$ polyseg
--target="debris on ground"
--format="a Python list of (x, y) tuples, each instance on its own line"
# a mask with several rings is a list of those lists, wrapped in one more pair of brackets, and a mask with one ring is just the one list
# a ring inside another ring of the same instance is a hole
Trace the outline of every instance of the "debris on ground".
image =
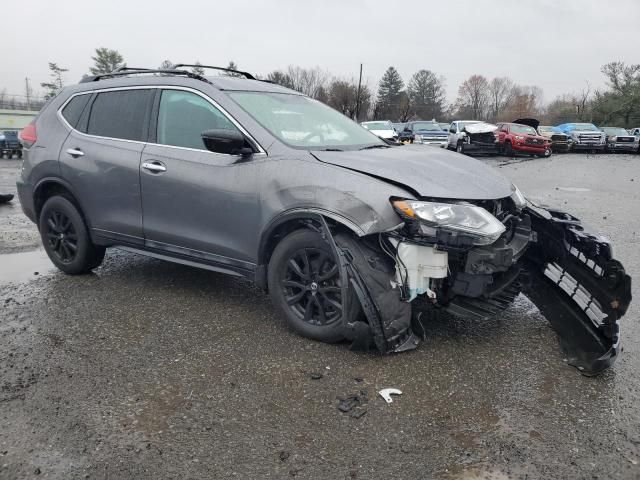
[(366, 390), (362, 390), (358, 393), (345, 397), (338, 397), (339, 402), (338, 407), (339, 410), (344, 413), (350, 413), (351, 418), (360, 418), (366, 414), (367, 410), (364, 406), (368, 403), (368, 396)]
[(312, 380), (317, 380), (322, 379), (324, 375), (322, 373), (316, 372), (311, 372), (310, 375), (309, 375)]
[(393, 399), (392, 399), (391, 395), (402, 395), (402, 391), (398, 389), (394, 388), (386, 388), (384, 389), (383, 389), (378, 392), (381, 397), (388, 403), (393, 403)]

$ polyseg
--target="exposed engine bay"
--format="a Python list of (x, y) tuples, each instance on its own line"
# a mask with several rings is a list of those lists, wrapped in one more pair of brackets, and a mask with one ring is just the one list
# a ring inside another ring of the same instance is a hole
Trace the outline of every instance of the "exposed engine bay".
[[(631, 280), (620, 263), (614, 259), (608, 240), (587, 230), (578, 219), (567, 213), (537, 206), (525, 200), (517, 191), (512, 197), (494, 201), (460, 202), (460, 212), (449, 211), (441, 215), (479, 215), (469, 223), (483, 223), (481, 211), (490, 212), (494, 225), (487, 221), (484, 237), (457, 229), (436, 227), (434, 222), (424, 221), (431, 213), (415, 215), (422, 202), (392, 199), (392, 203), (405, 221), (393, 230), (358, 239), (341, 233), (332, 237), (326, 224), (324, 230), (335, 248), (344, 276), (357, 293), (367, 321), (356, 321), (349, 325), (347, 337), (354, 342), (354, 348), (367, 348), (373, 345), (383, 353), (398, 352), (415, 348), (420, 342), (414, 331), (416, 317), (428, 320), (437, 310), (480, 321), (504, 311), (521, 292), (534, 303), (557, 332), (570, 363), (585, 374), (594, 375), (612, 365), (620, 350), (618, 321), (624, 315), (631, 300)], [(452, 205), (426, 202), (437, 214)]]

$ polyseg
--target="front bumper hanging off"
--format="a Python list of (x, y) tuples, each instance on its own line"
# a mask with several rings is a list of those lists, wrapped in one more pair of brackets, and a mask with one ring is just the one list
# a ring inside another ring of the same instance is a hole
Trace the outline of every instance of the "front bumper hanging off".
[(610, 242), (605, 238), (589, 231), (576, 217), (561, 211), (531, 206), (527, 209), (531, 217), (535, 237), (524, 258), (525, 275), (522, 281), (523, 292), (538, 308), (557, 332), (570, 363), (587, 375), (594, 375), (606, 369), (614, 363), (620, 351), (619, 320), (626, 312), (631, 300), (631, 279), (620, 262), (614, 259)]

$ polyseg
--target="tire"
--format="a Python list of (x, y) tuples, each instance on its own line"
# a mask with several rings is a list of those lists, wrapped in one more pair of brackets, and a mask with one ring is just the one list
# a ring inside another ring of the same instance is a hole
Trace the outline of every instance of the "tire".
[(335, 343), (345, 339), (345, 324), (354, 320), (361, 308), (353, 289), (349, 289), (347, 320), (343, 318), (340, 288), (341, 283), (340, 272), (331, 247), (318, 232), (304, 229), (295, 231), (287, 236), (276, 246), (268, 265), (268, 285), (270, 297), (277, 312), (283, 317), (290, 328), (302, 336), (327, 343)]
[(544, 154), (544, 158), (548, 158), (549, 157), (552, 155), (552, 150), (550, 149), (545, 149)]
[(52, 262), (59, 269), (68, 274), (84, 274), (99, 266), (102, 262), (105, 254), (105, 248), (92, 244), (88, 229), (79, 210), (70, 199), (62, 196), (53, 196), (46, 201), (40, 214), (39, 223), (39, 229), (44, 248)]
[(464, 154), (464, 150), (463, 143), (462, 141), (458, 141), (456, 147), (456, 152), (462, 154)]
[(513, 149), (511, 143), (507, 141), (507, 142), (504, 143), (504, 155), (507, 156), (513, 157)]

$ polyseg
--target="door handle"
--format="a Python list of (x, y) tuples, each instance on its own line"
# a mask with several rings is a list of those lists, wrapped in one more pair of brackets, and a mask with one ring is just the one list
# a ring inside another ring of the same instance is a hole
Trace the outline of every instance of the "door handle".
[(166, 166), (160, 162), (158, 161), (153, 161), (149, 162), (144, 162), (141, 167), (153, 173), (159, 173), (166, 172), (167, 170)]
[(66, 153), (72, 157), (75, 158), (81, 157), (85, 155), (83, 151), (81, 149), (77, 148), (70, 148), (66, 150)]

